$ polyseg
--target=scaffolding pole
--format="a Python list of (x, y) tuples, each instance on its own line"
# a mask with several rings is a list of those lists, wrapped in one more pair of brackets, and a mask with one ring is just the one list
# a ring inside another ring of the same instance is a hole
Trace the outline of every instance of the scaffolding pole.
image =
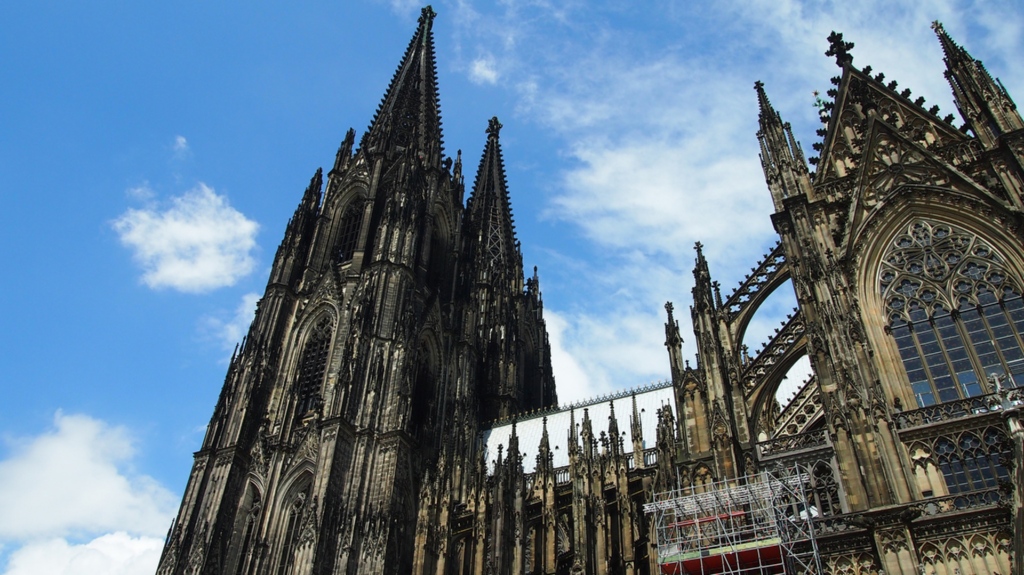
[(656, 494), (653, 501), (644, 506), (645, 513), (654, 516), (658, 561), (662, 573), (668, 575), (742, 575), (795, 574), (818, 575), (822, 573), (812, 519), (819, 513), (810, 505), (806, 486), (810, 477), (806, 471), (796, 467), (781, 477), (765, 472), (740, 478)]

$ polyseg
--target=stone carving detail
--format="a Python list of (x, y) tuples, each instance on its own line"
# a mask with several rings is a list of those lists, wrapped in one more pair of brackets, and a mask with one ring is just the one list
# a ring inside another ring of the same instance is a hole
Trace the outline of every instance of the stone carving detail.
[(936, 306), (942, 306), (946, 311), (957, 309), (963, 300), (978, 305), (977, 294), (979, 286), (986, 286), (989, 291), (1001, 294), (1003, 287), (1012, 287), (1008, 274), (1003, 267), (1004, 257), (986, 242), (975, 235), (950, 224), (921, 219), (913, 222), (895, 238), (885, 255), (879, 273), (879, 282), (891, 319), (910, 320), (909, 311), (914, 304), (933, 313)]

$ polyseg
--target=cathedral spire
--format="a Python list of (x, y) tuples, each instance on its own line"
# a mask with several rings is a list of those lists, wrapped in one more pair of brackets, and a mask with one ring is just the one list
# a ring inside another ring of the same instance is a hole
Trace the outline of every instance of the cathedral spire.
[(1024, 128), (1024, 124), (1013, 101), (998, 79), (993, 79), (980, 60), (974, 59), (965, 49), (954, 42), (945, 30), (942, 24), (936, 21), (932, 26), (941, 44), (947, 69), (945, 75), (951, 86), (956, 104), (961, 114), (977, 137), (981, 140), (986, 148), (992, 148), (1001, 134)]
[(522, 287), (522, 260), (516, 236), (499, 136), (502, 126), (497, 117), (492, 117), (488, 123), (486, 144), (471, 195), (467, 204), (468, 219), (472, 240), (476, 242), (475, 259), (479, 281), (496, 280), (495, 274), (509, 274), (505, 279), (513, 282), (519, 291)]
[(806, 193), (810, 188), (809, 172), (802, 150), (793, 136), (790, 124), (782, 121), (781, 117), (771, 104), (764, 90), (764, 84), (758, 80), (754, 86), (757, 93), (759, 106), (759, 130), (757, 134), (761, 149), (760, 158), (767, 182), (772, 195), (776, 211), (783, 211), (783, 199)]
[(436, 13), (428, 6), (422, 9), (417, 30), (409, 44), (367, 133), (365, 143), (368, 152), (398, 154), (414, 148), (425, 165), (435, 167), (440, 167), (442, 148), (442, 135), (432, 25)]

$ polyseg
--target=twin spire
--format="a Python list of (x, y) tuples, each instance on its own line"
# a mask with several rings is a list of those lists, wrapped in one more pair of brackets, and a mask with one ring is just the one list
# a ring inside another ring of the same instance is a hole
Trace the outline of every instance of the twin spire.
[(366, 136), (365, 145), (369, 153), (393, 152), (399, 153), (412, 149), (416, 150), (425, 166), (440, 167), (443, 146), (432, 24), (436, 14), (429, 5), (422, 9), (417, 30), (410, 42), (376, 113)]
[(475, 257), (479, 263), (485, 263), (488, 272), (511, 271), (514, 278), (522, 278), (522, 264), (518, 241), (515, 236), (515, 229), (499, 137), (502, 125), (496, 116), (489, 120), (487, 131), (487, 140), (471, 196), (467, 204), (468, 223), (477, 243)]
[[(436, 14), (430, 5), (422, 9), (416, 30), (375, 115), (364, 141), (367, 153), (401, 153), (411, 149), (415, 151), (424, 165), (431, 167), (441, 167), (443, 143), (432, 25)], [(514, 262), (516, 271), (522, 276), (521, 257), (516, 239), (499, 138), (501, 123), (494, 117), (488, 121), (487, 141), (474, 187), (467, 209), (471, 221), (481, 232), (482, 251), (492, 263)]]

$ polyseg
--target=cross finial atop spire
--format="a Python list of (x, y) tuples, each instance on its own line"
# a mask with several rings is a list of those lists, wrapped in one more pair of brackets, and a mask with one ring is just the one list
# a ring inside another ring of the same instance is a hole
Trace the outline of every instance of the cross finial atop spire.
[(422, 24), (426, 22), (431, 22), (436, 15), (436, 13), (430, 4), (421, 9), (421, 14), (418, 20), (418, 23)]
[(485, 131), (489, 137), (498, 138), (500, 131), (503, 126), (500, 122), (496, 116), (493, 116), (488, 122), (488, 126)]
[(845, 64), (852, 64), (853, 56), (848, 52), (854, 47), (854, 43), (843, 41), (843, 34), (832, 31), (827, 38), (830, 43), (830, 47), (825, 53), (826, 56), (835, 56), (837, 65), (842, 68)]
[(769, 111), (774, 111), (764, 89), (764, 83), (759, 80), (754, 83), (754, 88), (757, 93), (760, 113), (763, 115)]

